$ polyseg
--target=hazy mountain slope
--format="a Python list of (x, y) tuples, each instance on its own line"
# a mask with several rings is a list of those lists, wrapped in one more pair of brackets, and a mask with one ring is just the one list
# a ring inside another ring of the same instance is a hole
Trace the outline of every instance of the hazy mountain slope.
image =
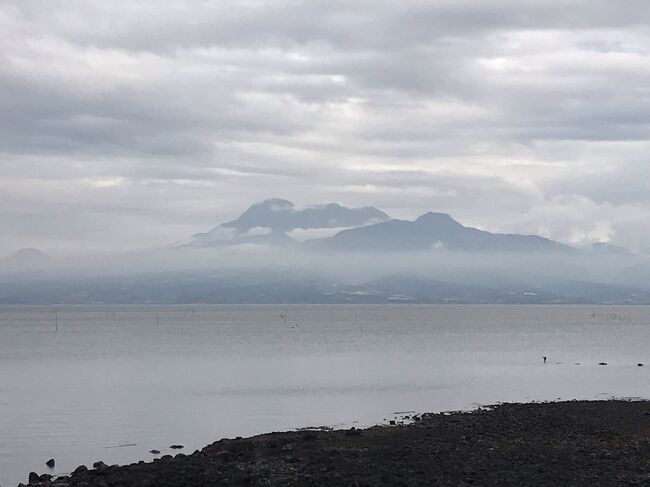
[(270, 199), (252, 206), (236, 219), (222, 224), (208, 232), (195, 235), (193, 239), (193, 245), (216, 245), (226, 243), (248, 243), (252, 241), (259, 243), (280, 244), (289, 242), (286, 233), (296, 229), (316, 229), (357, 227), (371, 223), (382, 222), (388, 220), (389, 216), (383, 212), (373, 207), (355, 208), (347, 208), (335, 203), (319, 206), (313, 206), (298, 210), (292, 202), (280, 199)]
[(52, 263), (52, 259), (48, 255), (37, 249), (31, 248), (25, 248), (17, 251), (11, 255), (5, 258), (0, 260), (0, 271), (9, 272), (30, 272), (44, 270), (50, 267)]
[(319, 240), (315, 245), (321, 248), (331, 250), (362, 251), (401, 251), (424, 250), (432, 248), (441, 248), (473, 252), (516, 251), (547, 252), (554, 251), (574, 251), (571, 247), (537, 236), (495, 234), (463, 226), (448, 215), (429, 212), (414, 221), (393, 220), (360, 228), (345, 230), (331, 237)]
[(159, 303), (170, 304), (217, 303), (226, 304), (285, 304), (313, 303), (318, 304), (336, 303), (359, 304), (406, 303), (457, 303), (536, 304), (555, 303), (650, 304), (650, 292), (591, 283), (567, 282), (539, 288), (525, 286), (484, 286), (467, 283), (456, 283), (408, 275), (392, 275), (361, 284), (351, 285), (317, 275), (283, 276), (276, 273), (252, 273), (213, 276), (200, 273), (166, 273), (124, 277), (91, 277), (72, 279), (28, 279), (0, 281), (0, 304), (146, 304)]
[(261, 203), (253, 205), (237, 219), (223, 224), (222, 227), (235, 228), (242, 232), (258, 227), (266, 227), (276, 231), (286, 232), (298, 228), (306, 229), (317, 228), (328, 228), (358, 226), (370, 221), (378, 222), (388, 220), (388, 215), (374, 207), (356, 208), (347, 208), (335, 203), (298, 209), (290, 201), (278, 199), (270, 199)]

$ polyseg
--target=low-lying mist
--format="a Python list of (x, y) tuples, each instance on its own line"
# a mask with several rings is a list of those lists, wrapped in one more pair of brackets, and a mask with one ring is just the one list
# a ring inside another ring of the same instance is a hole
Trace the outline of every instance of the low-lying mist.
[[(70, 296), (52, 291), (52, 300), (88, 302), (90, 298), (76, 287), (99, 286), (91, 302), (169, 302), (269, 301), (268, 292), (273, 291), (273, 301), (318, 301), (326, 295), (346, 289), (347, 301), (357, 302), (359, 296), (402, 296), (403, 300), (445, 302), (508, 302), (518, 295), (547, 302), (645, 302), (645, 292), (650, 290), (648, 257), (629, 254), (610, 254), (585, 251), (536, 253), (512, 252), (464, 252), (439, 249), (409, 252), (331, 252), (296, 246), (279, 247), (245, 244), (241, 245), (206, 248), (183, 247), (134, 252), (117, 256), (53, 261), (46, 268), (21, 272), (15, 269), (0, 272), (0, 301), (5, 302), (46, 302), (50, 300), (42, 286), (56, 288), (57, 283), (70, 287)], [(29, 298), (34, 289), (41, 289), (38, 299)], [(140, 289), (148, 289), (146, 296), (140, 297)]]

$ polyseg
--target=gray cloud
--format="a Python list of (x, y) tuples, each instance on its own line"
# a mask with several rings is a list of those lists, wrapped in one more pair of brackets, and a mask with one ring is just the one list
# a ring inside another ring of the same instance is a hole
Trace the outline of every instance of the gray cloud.
[(366, 0), (339, 2), (301, 1), (176, 2), (22, 1), (3, 1), (0, 14), (0, 255), (22, 246), (40, 246), (51, 252), (116, 251), (172, 243), (234, 216), (255, 200), (277, 195), (304, 204), (336, 200), (349, 205), (376, 205), (399, 217), (411, 217), (428, 210), (449, 211), (464, 222), (492, 230), (534, 232), (576, 244), (602, 240), (643, 248), (648, 246), (638, 229), (650, 223), (650, 166), (647, 161), (650, 130), (650, 39), (647, 32), (650, 6), (643, 0), (614, 5), (609, 1), (448, 1), (378, 2)]

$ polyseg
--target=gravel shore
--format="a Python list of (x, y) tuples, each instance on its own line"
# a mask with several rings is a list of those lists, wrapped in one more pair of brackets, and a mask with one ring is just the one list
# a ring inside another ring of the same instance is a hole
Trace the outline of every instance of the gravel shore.
[(409, 425), (378, 426), (363, 430), (307, 431), (272, 433), (249, 438), (223, 439), (193, 453), (162, 457), (152, 462), (120, 466), (107, 466), (100, 463), (91, 470), (81, 467), (68, 477), (51, 478), (33, 473), (29, 485), (57, 487), (159, 486), (163, 487), (312, 485), (353, 486), (397, 485), (479, 485), (483, 486), (526, 485), (608, 486), (629, 485), (650, 485), (650, 401), (576, 401), (551, 403), (507, 404), (466, 412), (420, 415)]

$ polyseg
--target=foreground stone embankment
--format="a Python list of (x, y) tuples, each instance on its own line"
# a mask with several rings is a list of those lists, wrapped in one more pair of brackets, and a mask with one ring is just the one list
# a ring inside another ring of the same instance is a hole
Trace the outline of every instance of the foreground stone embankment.
[(650, 485), (650, 403), (641, 401), (615, 401), (508, 404), (469, 413), (425, 414), (406, 426), (378, 426), (366, 430), (312, 431), (273, 433), (245, 439), (221, 440), (189, 455), (164, 456), (153, 462), (111, 467), (98, 463), (95, 469), (78, 468), (71, 476), (54, 479), (33, 474), (29, 485), (57, 487), (158, 486), (192, 487), (209, 486), (330, 485), (334, 486), (415, 485), (572, 485), (579, 486)]

